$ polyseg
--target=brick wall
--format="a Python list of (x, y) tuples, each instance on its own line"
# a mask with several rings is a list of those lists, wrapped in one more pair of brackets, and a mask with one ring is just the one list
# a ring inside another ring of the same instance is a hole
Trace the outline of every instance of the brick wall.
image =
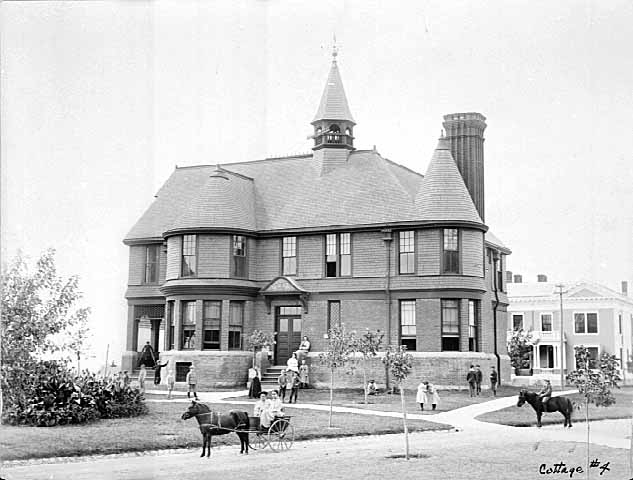
[[(169, 351), (161, 353), (161, 360), (169, 362), (167, 368), (173, 368), (175, 373), (176, 362), (192, 362), (196, 367), (198, 379), (198, 390), (202, 391), (220, 387), (243, 387), (246, 383), (248, 370), (252, 363), (252, 353), (247, 351), (218, 352), (212, 351)], [(166, 382), (167, 372), (162, 375), (162, 383)], [(181, 385), (186, 386), (183, 382)]]
[[(485, 353), (463, 352), (413, 352), (413, 368), (407, 379), (406, 384), (406, 389), (415, 389), (420, 382), (429, 381), (440, 389), (467, 389), (466, 375), (471, 364), (479, 364), (483, 373), (483, 388), (489, 388), (489, 374), (492, 366), (496, 366), (496, 359), (494, 355)], [(326, 366), (320, 364), (317, 351), (309, 354), (310, 376), (310, 384), (318, 388), (329, 388), (330, 372)], [(335, 388), (362, 388), (363, 382), (363, 374), (360, 362), (352, 375), (350, 371), (350, 364), (336, 372), (335, 380)], [(384, 366), (381, 361), (382, 353), (371, 361), (368, 368), (368, 379), (374, 379), (381, 388), (385, 387), (386, 379)], [(506, 355), (502, 358), (501, 369), (501, 384), (510, 384), (510, 364)]]

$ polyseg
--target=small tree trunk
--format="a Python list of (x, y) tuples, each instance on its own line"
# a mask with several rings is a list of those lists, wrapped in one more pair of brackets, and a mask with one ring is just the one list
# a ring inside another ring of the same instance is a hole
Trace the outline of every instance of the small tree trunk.
[(333, 396), (334, 376), (334, 368), (331, 368), (331, 372), (330, 393), (330, 400), (329, 421), (329, 428), (332, 428), (333, 405)]
[(409, 458), (409, 448), (408, 433), (407, 418), (405, 401), (404, 390), (402, 383), (400, 383), (399, 387), (401, 399), (402, 408), (403, 416), (404, 429), (405, 447), (405, 458), (408, 462)]
[(367, 359), (363, 358), (363, 381), (364, 401), (365, 405), (368, 405), (367, 384), (367, 377), (366, 373), (367, 369), (366, 360)]
[(587, 433), (586, 448), (586, 470), (587, 480), (589, 480), (589, 474), (590, 454), (589, 450), (590, 446), (590, 436), (589, 413), (588, 409), (589, 401), (588, 397), (585, 397), (585, 417)]

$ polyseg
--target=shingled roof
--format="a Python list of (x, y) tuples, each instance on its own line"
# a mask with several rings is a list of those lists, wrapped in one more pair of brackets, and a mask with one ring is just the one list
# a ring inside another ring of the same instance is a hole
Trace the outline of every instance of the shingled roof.
[(322, 96), (321, 101), (313, 122), (324, 119), (331, 120), (346, 120), (355, 122), (351, 114), (336, 61), (336, 57), (334, 57), (325, 88)]
[(435, 151), (415, 201), (418, 219), (422, 221), (453, 221), (477, 223), (483, 224), (469, 194), (462, 177), (451, 154), (448, 140), (441, 138)]

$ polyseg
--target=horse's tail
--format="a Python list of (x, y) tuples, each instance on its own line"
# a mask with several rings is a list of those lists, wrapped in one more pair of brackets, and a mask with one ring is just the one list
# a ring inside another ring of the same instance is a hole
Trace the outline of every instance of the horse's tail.
[(247, 412), (233, 410), (229, 412), (233, 419), (236, 426), (235, 429), (238, 430), (249, 430), (249, 417)]

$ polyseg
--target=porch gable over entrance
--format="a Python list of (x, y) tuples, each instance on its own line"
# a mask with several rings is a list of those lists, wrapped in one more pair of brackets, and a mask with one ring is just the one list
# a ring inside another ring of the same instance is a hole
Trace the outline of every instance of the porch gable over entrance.
[(293, 297), (299, 300), (303, 308), (304, 313), (308, 313), (308, 302), (309, 292), (301, 287), (295, 280), (285, 276), (279, 276), (274, 279), (259, 291), (264, 298), (268, 314), (271, 314), (271, 305), (273, 298), (278, 297)]

